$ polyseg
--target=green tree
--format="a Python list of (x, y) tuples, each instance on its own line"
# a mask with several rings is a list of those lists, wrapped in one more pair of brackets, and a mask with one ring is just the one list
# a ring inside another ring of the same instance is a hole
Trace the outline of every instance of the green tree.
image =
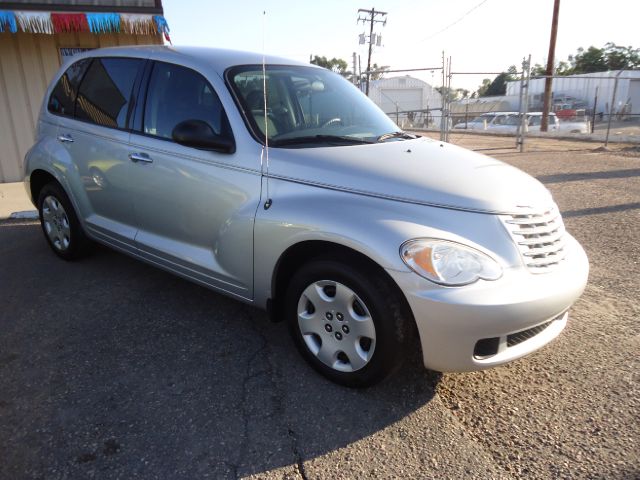
[(482, 80), (482, 85), (480, 85), (475, 93), (477, 97), (481, 97), (486, 95), (486, 91), (487, 91), (492, 82), (491, 79), (486, 78)]
[(371, 71), (374, 71), (378, 73), (375, 73), (371, 74), (371, 80), (376, 80), (380, 79), (384, 76), (385, 72), (385, 71), (390, 69), (390, 66), (380, 66), (376, 63), (374, 63), (371, 67)]
[(454, 101), (466, 98), (468, 98), (470, 93), (468, 90), (461, 88), (452, 89), (454, 88), (444, 87), (440, 86), (435, 88), (441, 95), (449, 101)]
[(313, 58), (310, 63), (316, 65), (323, 67), (341, 75), (347, 78), (351, 78), (352, 74), (348, 69), (348, 65), (345, 60), (336, 58), (328, 59), (324, 56), (321, 57), (316, 55)]
[[(570, 63), (566, 61), (559, 61), (554, 70), (554, 75), (570, 75), (572, 71), (572, 67)], [(546, 66), (536, 63), (532, 68), (531, 72), (531, 76), (538, 77), (546, 75)]]
[(519, 78), (517, 68), (513, 65), (508, 68), (507, 72), (504, 72), (496, 76), (492, 82), (490, 79), (484, 79), (482, 84), (478, 89), (478, 97), (490, 96), (503, 95), (506, 93), (506, 82), (516, 80)]
[[(580, 47), (575, 54), (568, 56), (567, 61), (559, 61), (554, 71), (554, 75), (568, 75), (598, 72), (613, 70), (628, 70), (640, 68), (640, 48), (626, 47), (619, 46), (611, 42), (607, 42), (603, 48), (592, 46), (586, 49)], [(537, 63), (532, 69), (532, 76), (544, 76), (546, 71), (546, 67)]]
[(609, 70), (636, 69), (640, 68), (640, 48), (635, 49), (631, 46), (625, 47), (619, 46), (610, 42), (605, 45), (604, 50), (607, 66)]
[(569, 56), (569, 60), (572, 65), (572, 73), (575, 74), (599, 72), (608, 70), (607, 66), (607, 62), (604, 49), (598, 48), (591, 46), (586, 50), (580, 47), (575, 55), (576, 56)]

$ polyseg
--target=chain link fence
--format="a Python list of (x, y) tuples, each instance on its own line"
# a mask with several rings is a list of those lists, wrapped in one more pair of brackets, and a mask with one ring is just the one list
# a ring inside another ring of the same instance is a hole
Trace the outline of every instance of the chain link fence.
[[(372, 98), (401, 129), (440, 133), (440, 140), (456, 143), (462, 135), (477, 134), (513, 137), (513, 148), (523, 149), (526, 137), (570, 138), (604, 143), (615, 142), (640, 143), (640, 71), (603, 72), (594, 74), (552, 77), (553, 93), (548, 119), (548, 131), (543, 133), (541, 128), (545, 77), (531, 78), (526, 61), (522, 71), (515, 74), (519, 80), (507, 82), (506, 95), (451, 100), (446, 94), (457, 91), (456, 84), (469, 74), (479, 75), (475, 72), (444, 72), (442, 85), (423, 87), (424, 93), (421, 102), (407, 94), (412, 88), (403, 89), (398, 85), (400, 78), (385, 79), (391, 86), (385, 90), (381, 81), (377, 86), (379, 99)], [(495, 72), (487, 72), (487, 77), (500, 74)], [(445, 94), (432, 95), (437, 89)], [(413, 86), (405, 76), (405, 84)], [(424, 95), (431, 95), (425, 102)]]

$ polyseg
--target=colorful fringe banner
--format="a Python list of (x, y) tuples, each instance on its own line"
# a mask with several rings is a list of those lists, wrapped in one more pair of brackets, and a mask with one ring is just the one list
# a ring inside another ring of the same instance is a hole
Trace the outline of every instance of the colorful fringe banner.
[(24, 32), (42, 34), (53, 34), (54, 30), (49, 12), (16, 12), (16, 17), (20, 30)]
[(17, 26), (15, 14), (11, 11), (0, 11), (0, 32), (9, 31), (12, 33), (17, 33)]
[(0, 10), (0, 32), (8, 31), (15, 34), (19, 31), (28, 33), (47, 34), (77, 32), (90, 32), (94, 34), (117, 33), (123, 33), (139, 35), (153, 35), (162, 34), (167, 41), (171, 43), (169, 34), (170, 30), (166, 19), (160, 15), (101, 13), (58, 13), (21, 11), (17, 12)]
[(95, 34), (106, 33), (115, 33), (120, 32), (120, 27), (121, 21), (119, 15), (114, 13), (87, 13), (86, 16), (90, 31)]
[(86, 15), (82, 13), (51, 13), (51, 19), (55, 33), (80, 32), (90, 32)]
[(149, 35), (154, 35), (158, 33), (156, 24), (152, 16), (143, 14), (120, 14), (121, 22), (121, 31), (128, 34)]
[(157, 26), (158, 33), (162, 33), (167, 41), (171, 44), (172, 44), (169, 34), (170, 30), (166, 20), (163, 16), (157, 15), (153, 17), (153, 18)]

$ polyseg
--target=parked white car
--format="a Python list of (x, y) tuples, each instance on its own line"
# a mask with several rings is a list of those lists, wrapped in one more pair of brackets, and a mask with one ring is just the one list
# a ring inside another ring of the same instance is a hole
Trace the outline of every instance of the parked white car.
[[(587, 121), (561, 121), (555, 113), (549, 112), (548, 132), (590, 133), (590, 123)], [(516, 133), (522, 116), (518, 113), (512, 113), (501, 125), (494, 125), (489, 129), (495, 132)], [(541, 132), (542, 112), (531, 112), (526, 114), (526, 124), (527, 132)]]
[(454, 129), (481, 130), (487, 130), (494, 129), (497, 127), (503, 126), (512, 115), (517, 115), (517, 112), (493, 112), (489, 113), (485, 113), (467, 122), (462, 121), (454, 126)]

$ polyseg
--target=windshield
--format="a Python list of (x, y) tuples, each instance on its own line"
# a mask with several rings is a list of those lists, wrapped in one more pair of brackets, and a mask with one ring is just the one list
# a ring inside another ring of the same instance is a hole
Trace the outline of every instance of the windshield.
[(477, 117), (470, 121), (469, 123), (483, 123), (485, 120), (488, 124), (489, 123), (495, 118), (495, 115), (483, 115), (478, 117)]
[(266, 65), (266, 115), (263, 91), (264, 80), (262, 65), (233, 67), (227, 74), (228, 82), (238, 98), (248, 124), (255, 137), (263, 141), (267, 135), (271, 146), (309, 146), (350, 145), (375, 142), (382, 137), (401, 141), (404, 137), (398, 134), (391, 137), (385, 135), (402, 131), (379, 108), (360, 91), (345, 79), (339, 75), (324, 69), (314, 67)]
[(521, 116), (519, 115), (510, 115), (507, 119), (505, 123), (505, 125), (509, 125), (514, 126), (520, 125), (521, 121)]

